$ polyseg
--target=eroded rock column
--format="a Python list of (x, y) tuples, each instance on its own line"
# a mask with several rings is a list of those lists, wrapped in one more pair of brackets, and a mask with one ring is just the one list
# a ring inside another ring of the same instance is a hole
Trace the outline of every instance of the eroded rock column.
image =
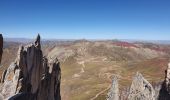
[(111, 88), (108, 94), (107, 99), (108, 100), (119, 100), (119, 88), (118, 81), (118, 77), (114, 76), (112, 82)]
[(49, 60), (45, 57), (43, 57), (40, 41), (40, 36), (38, 35), (34, 43), (24, 47), (22, 46), (21, 45), (18, 51), (18, 55), (16, 59), (3, 74), (2, 89), (0, 89), (0, 91), (4, 97), (5, 99), (9, 98), (9, 100), (61, 100), (60, 93), (61, 72), (60, 68), (60, 64), (56, 57), (56, 59), (49, 59)]

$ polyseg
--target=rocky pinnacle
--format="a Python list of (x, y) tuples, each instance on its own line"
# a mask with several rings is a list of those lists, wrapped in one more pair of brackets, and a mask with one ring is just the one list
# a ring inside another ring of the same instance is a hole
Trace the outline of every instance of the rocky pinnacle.
[(131, 89), (130, 87), (130, 92), (128, 98), (128, 100), (155, 100), (155, 93), (154, 89), (150, 83), (141, 75), (143, 74), (141, 74), (137, 72), (137, 73), (134, 78), (132, 82)]
[(115, 76), (114, 75), (112, 82), (111, 88), (107, 96), (107, 100), (119, 100), (119, 91), (118, 82), (118, 78)]
[(43, 54), (41, 48), (40, 39), (40, 35), (38, 35), (34, 43), (24, 47), (25, 46), (20, 46), (16, 59), (8, 68), (4, 73), (2, 77), (2, 87), (0, 90), (0, 94), (1, 92), (4, 98), (4, 99), (15, 100), (61, 100), (60, 93), (61, 72), (60, 68), (60, 64), (56, 57), (56, 59), (48, 59), (45, 57), (43, 57)]

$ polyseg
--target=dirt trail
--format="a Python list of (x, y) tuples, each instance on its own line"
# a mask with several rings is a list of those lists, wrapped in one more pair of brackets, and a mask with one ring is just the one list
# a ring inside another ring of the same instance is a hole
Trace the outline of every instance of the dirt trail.
[[(104, 93), (111, 88), (111, 85), (110, 85), (105, 89), (103, 90), (98, 93), (92, 98), (89, 100), (96, 100), (94, 99), (98, 98), (98, 96)], [(111, 74), (107, 74), (108, 76), (107, 77), (109, 81), (112, 81), (111, 77), (112, 75)]]
[(94, 100), (100, 95), (104, 93), (111, 88), (111, 85), (108, 86), (108, 87), (95, 95), (96, 96), (90, 99), (90, 100)]
[[(94, 100), (98, 98), (100, 95), (104, 93), (111, 88), (111, 83), (107, 88), (103, 90), (98, 93), (92, 98), (89, 100)], [(112, 76), (118, 76), (120, 78), (121, 77), (120, 74), (122, 72), (118, 72), (117, 74), (106, 73), (104, 74), (108, 76), (106, 78), (110, 81), (112, 82)], [(119, 66), (114, 66), (115, 69), (116, 67), (119, 68), (121, 67)], [(101, 75), (101, 73), (99, 73), (99, 78)]]
[(81, 65), (82, 65), (80, 72), (73, 75), (74, 78), (82, 76), (80, 75), (85, 72), (84, 67), (85, 69), (85, 64), (84, 63), (86, 62), (82, 61), (77, 63)]
[(81, 70), (79, 74), (81, 74), (85, 72), (84, 70), (85, 66), (84, 62), (85, 63), (86, 62), (82, 61), (78, 63), (82, 65), (82, 66)]

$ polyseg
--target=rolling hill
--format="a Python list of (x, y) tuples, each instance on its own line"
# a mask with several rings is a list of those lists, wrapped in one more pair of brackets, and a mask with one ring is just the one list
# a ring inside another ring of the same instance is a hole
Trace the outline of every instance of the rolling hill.
[[(137, 71), (141, 72), (147, 80), (148, 80), (152, 83), (154, 83), (162, 81), (164, 77), (164, 73), (162, 73), (166, 68), (166, 66), (169, 60), (170, 48), (168, 44), (159, 44), (140, 42), (125, 42), (117, 40), (98, 40), (94, 41), (88, 40), (76, 40), (72, 41), (42, 41), (42, 48), (44, 53), (47, 58), (53, 58), (57, 57), (61, 63), (61, 71), (62, 75), (61, 84), (61, 92), (62, 100), (103, 100), (106, 96), (107, 93), (110, 88), (110, 85), (112, 80), (112, 76), (115, 75), (119, 77), (120, 83), (120, 90), (130, 86), (132, 80), (132, 76), (134, 76)], [(25, 43), (9, 42), (9, 41), (4, 43), (4, 50), (1, 69), (1, 74), (4, 69), (8, 67), (11, 62), (15, 59), (19, 45), (25, 45)]]

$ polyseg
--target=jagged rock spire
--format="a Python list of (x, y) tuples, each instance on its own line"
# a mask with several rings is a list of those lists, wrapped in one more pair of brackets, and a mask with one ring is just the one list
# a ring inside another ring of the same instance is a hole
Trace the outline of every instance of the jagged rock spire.
[(41, 48), (41, 46), (40, 42), (41, 38), (39, 34), (38, 34), (35, 41), (35, 45), (37, 48)]
[(38, 35), (34, 44), (29, 45), (24, 47), (22, 46), (21, 45), (18, 51), (18, 55), (15, 62), (10, 65), (10, 66), (3, 75), (2, 85), (2, 89), (0, 89), (0, 94), (1, 92), (4, 97), (4, 99), (11, 98), (8, 100), (61, 100), (60, 93), (60, 84), (61, 76), (60, 63), (56, 60), (48, 60), (47, 58), (43, 57), (43, 54), (41, 49), (40, 40), (40, 36)]
[(114, 76), (112, 80), (112, 83), (111, 88), (107, 96), (107, 100), (119, 100), (119, 91), (118, 78), (117, 76)]
[(142, 76), (142, 73), (141, 75), (138, 71), (134, 78), (132, 82), (131, 88), (130, 89), (130, 93), (128, 97), (128, 100), (155, 100), (155, 93), (154, 89), (150, 83)]
[(3, 50), (3, 37), (1, 33), (0, 36), (0, 64), (1, 62)]

